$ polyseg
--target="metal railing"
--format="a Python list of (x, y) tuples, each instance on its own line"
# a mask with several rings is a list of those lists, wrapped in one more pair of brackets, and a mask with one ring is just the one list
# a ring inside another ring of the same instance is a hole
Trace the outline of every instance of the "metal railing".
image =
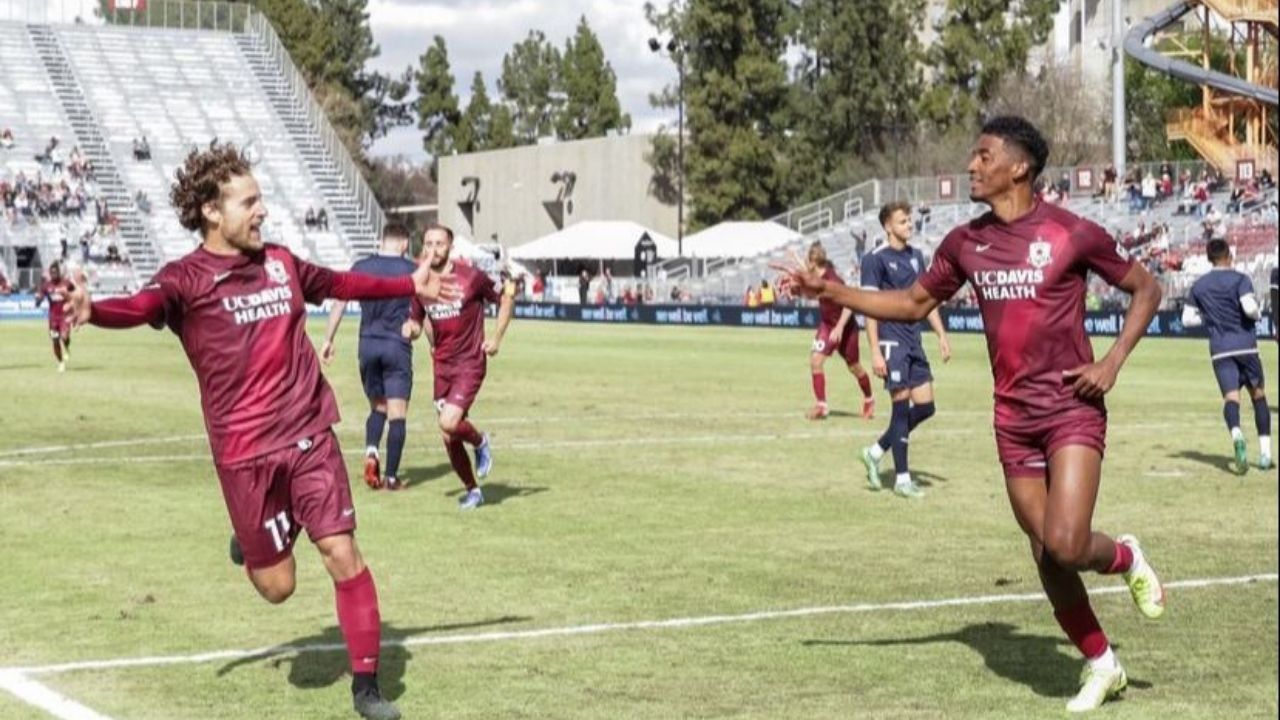
[(251, 16), (246, 30), (247, 34), (257, 37), (263, 44), (269, 56), (276, 62), (294, 97), (301, 101), (308, 121), (312, 128), (317, 131), (343, 179), (354, 193), (357, 206), (372, 228), (375, 238), (380, 237), (386, 222), (386, 216), (347, 147), (332, 126), (323, 110), (319, 106), (268, 19), (262, 14), (255, 11)]

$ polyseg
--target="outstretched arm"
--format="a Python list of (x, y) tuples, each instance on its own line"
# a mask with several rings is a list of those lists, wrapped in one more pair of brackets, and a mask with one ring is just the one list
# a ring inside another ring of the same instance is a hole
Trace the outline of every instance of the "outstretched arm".
[(161, 290), (153, 288), (145, 289), (131, 296), (92, 302), (83, 283), (76, 283), (75, 287), (70, 291), (66, 309), (76, 327), (89, 324), (104, 328), (121, 329), (136, 327), (143, 325), (160, 326), (165, 317), (165, 296)]

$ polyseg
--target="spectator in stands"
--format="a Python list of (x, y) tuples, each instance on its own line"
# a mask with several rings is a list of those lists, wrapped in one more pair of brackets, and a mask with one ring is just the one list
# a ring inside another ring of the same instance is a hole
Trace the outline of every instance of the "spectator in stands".
[(58, 147), (59, 141), (56, 136), (51, 136), (49, 143), (46, 146), (42, 154), (35, 156), (35, 160), (43, 164), (51, 161), (51, 154), (54, 148)]
[(777, 296), (775, 290), (767, 279), (763, 279), (761, 282), (759, 300), (762, 307), (773, 307), (776, 303)]
[(929, 205), (921, 203), (918, 209), (918, 215), (916, 223), (916, 228), (918, 233), (923, 232), (926, 227), (928, 227), (931, 217), (931, 209)]
[(1201, 181), (1203, 182), (1196, 183), (1194, 192), (1195, 208), (1195, 214), (1199, 217), (1203, 218), (1210, 209), (1209, 196), (1210, 198), (1210, 183)]
[(1174, 193), (1173, 182), (1172, 177), (1168, 174), (1162, 174), (1159, 185), (1159, 199), (1163, 201), (1173, 197)]
[(306, 211), (303, 222), (305, 227), (309, 229), (314, 229), (316, 222), (315, 210), (309, 206)]
[(6, 126), (0, 133), (0, 149), (8, 150), (12, 148), (15, 141), (13, 133), (11, 129)]
[(152, 210), (151, 202), (145, 192), (139, 189), (134, 198), (136, 206), (138, 207), (139, 211), (145, 214), (150, 214)]
[(133, 154), (136, 161), (146, 161), (151, 159), (151, 151), (145, 134), (138, 138), (133, 139)]
[(1118, 174), (1114, 165), (1110, 164), (1104, 169), (1103, 178), (1102, 193), (1107, 203), (1115, 203), (1118, 198)]
[(81, 263), (85, 265), (89, 264), (91, 256), (90, 249), (91, 249), (90, 240), (93, 234), (92, 230), (88, 230), (81, 234), (79, 241), (79, 245), (81, 253)]
[(326, 208), (321, 207), (316, 214), (315, 221), (317, 228), (325, 231), (329, 231), (329, 222)]
[(578, 281), (579, 299), (581, 305), (588, 305), (589, 292), (591, 281), (591, 277), (587, 269), (583, 268), (580, 272)]
[(621, 298), (622, 304), (626, 306), (633, 306), (637, 304), (637, 296), (636, 294), (630, 285), (626, 285)]
[(760, 307), (760, 296), (758, 288), (751, 284), (747, 289), (744, 301), (745, 306), (752, 309)]
[(616, 297), (615, 293), (614, 280), (610, 268), (605, 267), (602, 276), (602, 291), (605, 297), (607, 303), (611, 303), (615, 301)]
[(1142, 206), (1142, 210), (1150, 210), (1154, 205), (1158, 196), (1158, 184), (1154, 175), (1148, 172), (1143, 178), (1141, 184)]
[(676, 285), (672, 285), (670, 293), (669, 298), (671, 302), (681, 302), (682, 296), (680, 288)]
[(532, 285), (532, 298), (534, 302), (543, 302), (545, 297), (546, 289), (546, 279), (545, 274), (541, 269), (535, 273)]
[(1275, 181), (1270, 171), (1264, 168), (1259, 175), (1259, 184), (1262, 189), (1267, 190), (1271, 189), (1275, 187)]
[(1215, 207), (1210, 205), (1203, 222), (1203, 238), (1206, 241), (1225, 236), (1225, 225), (1222, 213)]
[(1061, 176), (1055, 188), (1059, 197), (1064, 201), (1070, 196), (1072, 185), (1070, 173), (1064, 171)]

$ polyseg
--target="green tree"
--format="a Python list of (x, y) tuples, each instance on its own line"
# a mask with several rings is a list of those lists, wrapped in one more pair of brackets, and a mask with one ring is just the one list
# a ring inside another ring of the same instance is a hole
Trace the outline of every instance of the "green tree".
[(557, 135), (562, 139), (571, 140), (603, 136), (611, 130), (624, 130), (630, 128), (630, 116), (622, 112), (616, 93), (616, 75), (607, 60), (598, 39), (583, 16), (580, 20), (574, 37), (567, 39), (560, 74), (560, 83), (565, 99), (556, 120)]
[(835, 0), (805, 0), (798, 9), (795, 38), (803, 53), (792, 85), (793, 132), (790, 156), (794, 159), (792, 180), (800, 197), (808, 200), (853, 183), (849, 170), (892, 145), (910, 141), (916, 120), (915, 105), (921, 90), (918, 68), (923, 52), (915, 35), (925, 13), (923, 0), (861, 0), (857, 4)]
[(538, 138), (554, 134), (556, 117), (561, 100), (558, 93), (561, 58), (559, 51), (548, 41), (543, 33), (535, 30), (524, 40), (514, 45), (511, 51), (504, 56), (498, 88), (512, 109), (515, 136), (520, 144), (533, 144)]
[[(687, 5), (670, 4), (664, 12), (646, 5), (649, 21), (662, 33), (683, 39), (676, 50), (686, 57), (685, 92), (688, 140), (685, 159), (686, 190), (692, 199), (691, 227), (701, 227), (729, 219), (756, 219), (779, 212), (792, 199), (786, 180), (790, 170), (785, 159), (788, 112), (788, 81), (783, 55), (786, 49), (790, 6), (787, 0), (690, 0)], [(671, 91), (650, 99), (661, 105), (673, 101)], [(664, 161), (655, 145), (654, 161)]]
[(455, 146), (458, 153), (475, 152), (511, 147), (515, 145), (515, 139), (513, 135), (510, 111), (501, 103), (495, 105), (490, 101), (482, 72), (476, 71), (471, 87), (471, 97), (459, 123)]
[(1006, 0), (947, 0), (946, 11), (934, 28), (938, 34), (937, 40), (927, 53), (927, 65), (932, 73), (932, 85), (921, 98), (920, 112), (938, 128), (945, 128), (953, 124), (971, 124), (994, 95), (1004, 77), (1025, 72), (1030, 51), (1048, 39), (1061, 0), (1023, 0), (1019, 3), (1011, 3)]
[(434, 156), (446, 155), (453, 152), (461, 116), (457, 98), (454, 92), (454, 81), (449, 62), (447, 48), (443, 38), (436, 34), (432, 43), (420, 58), (415, 80), (419, 96), (417, 102), (418, 128), (423, 130), (423, 148)]

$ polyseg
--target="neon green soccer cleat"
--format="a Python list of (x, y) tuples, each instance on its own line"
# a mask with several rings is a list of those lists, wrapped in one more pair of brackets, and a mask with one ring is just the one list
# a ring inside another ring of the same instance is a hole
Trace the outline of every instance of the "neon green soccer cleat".
[(1108, 700), (1118, 697), (1127, 687), (1127, 677), (1122, 667), (1117, 664), (1112, 670), (1096, 670), (1087, 664), (1081, 676), (1081, 688), (1076, 696), (1068, 702), (1066, 708), (1068, 712), (1076, 713), (1089, 712), (1097, 709)]
[(1245, 440), (1243, 438), (1234, 440), (1234, 457), (1235, 469), (1238, 474), (1244, 474), (1248, 472), (1249, 464), (1247, 454), (1247, 446)]
[(865, 447), (861, 452), (861, 458), (866, 470), (868, 486), (874, 491), (878, 491), (882, 489), (880, 478), (878, 461), (871, 454), (871, 447)]
[(1165, 607), (1165, 593), (1158, 577), (1146, 558), (1136, 538), (1131, 535), (1122, 535), (1117, 538), (1117, 542), (1124, 544), (1130, 548), (1133, 554), (1133, 561), (1129, 570), (1122, 575), (1129, 588), (1135, 605), (1144, 616), (1150, 619), (1158, 619), (1163, 615)]

